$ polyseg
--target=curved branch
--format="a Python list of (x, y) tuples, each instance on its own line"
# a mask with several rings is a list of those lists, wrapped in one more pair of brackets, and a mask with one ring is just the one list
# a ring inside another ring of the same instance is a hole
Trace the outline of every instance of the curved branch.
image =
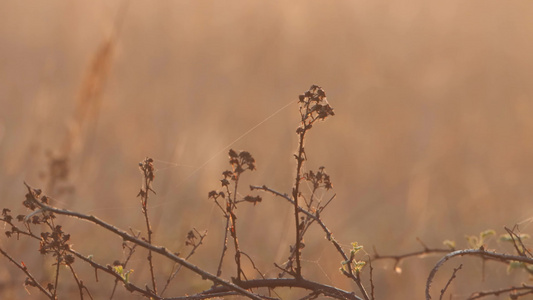
[(517, 261), (529, 264), (533, 264), (533, 258), (522, 256), (511, 255), (498, 253), (489, 251), (485, 251), (484, 249), (468, 249), (464, 250), (460, 250), (449, 253), (439, 260), (435, 266), (431, 271), (428, 277), (426, 284), (426, 299), (429, 300), (431, 299), (430, 291), (430, 287), (433, 280), (439, 268), (446, 262), (452, 258), (458, 256), (467, 256), (465, 255), (479, 256), (485, 259), (500, 261), (502, 262)]

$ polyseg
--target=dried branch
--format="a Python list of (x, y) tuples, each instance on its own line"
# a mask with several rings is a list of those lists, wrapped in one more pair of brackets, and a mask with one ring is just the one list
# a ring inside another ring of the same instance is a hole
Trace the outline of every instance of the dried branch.
[(208, 279), (216, 284), (220, 284), (228, 287), (229, 290), (233, 290), (240, 293), (241, 295), (248, 296), (249, 298), (258, 300), (262, 298), (249, 292), (234, 284), (226, 281), (206, 271), (205, 271), (172, 253), (164, 247), (155, 246), (124, 231), (110, 224), (105, 222), (94, 216), (57, 208), (47, 205), (38, 201), (33, 188), (26, 184), (34, 204), (44, 211), (76, 218), (90, 222), (99, 226), (123, 238), (123, 240), (132, 242), (145, 249), (150, 250), (182, 265), (193, 272), (200, 275), (203, 278)]
[(78, 287), (80, 295), (80, 300), (83, 300), (84, 296), (83, 291), (84, 289), (88, 294), (91, 299), (93, 299), (93, 298), (89, 290), (84, 286), (83, 281), (80, 280), (78, 276), (74, 270), (72, 266), (72, 264), (67, 264), (67, 266), (71, 272), (72, 275)]
[(13, 259), (10, 255), (1, 248), (0, 249), (0, 253), (3, 255), (12, 263), (18, 268), (26, 274), (28, 278), (25, 282), (25, 285), (28, 285), (36, 287), (44, 294), (50, 299), (55, 299), (53, 295), (37, 281), (33, 275), (29, 272), (27, 267), (26, 267), (22, 261), (21, 264), (20, 264)]
[(462, 268), (462, 264), (460, 264), (459, 267), (455, 268), (454, 269), (452, 274), (450, 278), (443, 289), (441, 291), (439, 299), (442, 300), (445, 293), (447, 289), (451, 283), (456, 277), (456, 273)]
[(533, 255), (524, 244), (520, 235), (515, 232), (515, 230), (518, 230), (518, 226), (516, 225), (511, 229), (504, 227), (504, 228), (507, 232), (512, 240), (514, 246), (517, 253), (522, 256), (526, 256), (533, 257)]
[(376, 260), (387, 259), (391, 259), (395, 260), (393, 270), (397, 270), (402, 260), (413, 257), (425, 256), (431, 254), (451, 253), (455, 249), (429, 248), (425, 245), (419, 240), (422, 245), (424, 249), (423, 250), (411, 252), (399, 255), (380, 255), (377, 251), (375, 247), (373, 247), (374, 253), (373, 259)]
[(498, 261), (507, 263), (511, 261), (515, 261), (522, 262), (528, 264), (533, 264), (533, 258), (525, 257), (523, 256), (511, 255), (493, 252), (482, 249), (467, 249), (465, 250), (458, 250), (450, 253), (446, 255), (440, 260), (439, 260), (435, 266), (431, 271), (428, 277), (426, 284), (426, 299), (429, 300), (431, 299), (430, 290), (431, 284), (435, 275), (440, 267), (446, 262), (452, 258), (459, 256), (477, 256), (486, 259)]
[[(258, 279), (239, 282), (239, 286), (245, 289), (260, 288), (260, 287), (267, 288), (276, 288), (283, 287), (300, 288), (312, 291), (320, 292), (327, 297), (332, 297), (338, 299), (344, 299), (363, 300), (352, 292), (348, 292), (335, 287), (315, 282), (301, 278), (277, 278), (275, 279)], [(200, 295), (210, 295), (229, 291), (227, 286), (218, 286), (210, 289), (199, 294)]]
[[(503, 294), (510, 293), (511, 299), (518, 299), (518, 298), (529, 294), (533, 294), (533, 286), (523, 284), (522, 286), (518, 287), (503, 288), (501, 289), (490, 291), (483, 291), (477, 292), (468, 297), (467, 300), (471, 300), (478, 299), (488, 296), (498, 296)], [(524, 291), (520, 293), (517, 292), (520, 291)]]
[(229, 217), (226, 221), (225, 230), (224, 232), (223, 245), (219, 262), (217, 270), (217, 276), (221, 276), (222, 272), (222, 266), (226, 251), (227, 251), (228, 247), (227, 248), (228, 238), (229, 226), (230, 224)]
[[(185, 260), (188, 260), (195, 252), (200, 245), (202, 245), (204, 239), (207, 235), (207, 230), (205, 230), (203, 234), (199, 232), (194, 227), (194, 231), (192, 230), (188, 232), (187, 238), (186, 245), (189, 245), (193, 247), (185, 258)], [(163, 289), (159, 295), (163, 295), (170, 283), (175, 277), (182, 268), (182, 265), (176, 264), (175, 264), (171, 272)], [(193, 233), (196, 232), (200, 238), (197, 242), (195, 241), (196, 237), (197, 236)], [(219, 276), (221, 275), (216, 275)]]

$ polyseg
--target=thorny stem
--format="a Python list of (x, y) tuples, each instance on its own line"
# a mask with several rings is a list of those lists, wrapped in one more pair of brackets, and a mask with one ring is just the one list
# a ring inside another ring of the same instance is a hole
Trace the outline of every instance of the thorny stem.
[[(147, 158), (139, 164), (140, 167), (143, 172), (143, 177), (144, 181), (143, 185), (139, 194), (141, 196), (142, 212), (144, 216), (146, 225), (148, 238), (147, 242), (152, 245), (152, 239), (153, 231), (152, 231), (149, 219), (147, 202), (149, 197), (149, 192), (151, 191), (155, 193), (151, 187), (151, 184), (155, 176), (153, 175), (154, 170), (153, 161), (151, 158)], [(150, 272), (151, 276), (152, 285), (154, 293), (157, 294), (157, 287), (154, 273), (154, 269), (152, 257), (152, 252), (153, 251), (149, 250), (147, 260), (148, 258)]]
[(217, 270), (217, 276), (221, 276), (222, 272), (222, 265), (224, 258), (226, 252), (228, 247), (227, 248), (228, 237), (229, 225), (230, 223), (229, 218), (227, 218), (226, 223), (226, 228), (223, 241), (223, 247)]
[(305, 223), (300, 224), (299, 211), (300, 183), (302, 176), (302, 169), (306, 156), (304, 146), (305, 136), (307, 132), (317, 120), (323, 120), (329, 116), (334, 116), (333, 108), (328, 104), (324, 90), (320, 87), (316, 85), (312, 85), (309, 90), (299, 96), (299, 109), (301, 118), (301, 122), (295, 133), (299, 134), (298, 151), (295, 155), (297, 162), (295, 183), (292, 192), (292, 196), (294, 203), (294, 216), (296, 233), (295, 250), (296, 268), (294, 274), (296, 278), (301, 278), (301, 266), (300, 255), (303, 230)]
[(240, 259), (241, 255), (237, 236), (236, 217), (233, 211), (235, 207), (236, 200), (237, 194), (238, 189), (239, 177), (240, 174), (237, 174), (234, 187), (233, 200), (230, 206), (231, 206), (229, 216), (231, 223), (231, 234), (233, 238), (235, 251), (235, 258), (237, 269), (237, 280), (241, 282), (241, 275), (243, 272), (241, 268), (241, 263)]
[(227, 184), (225, 188), (228, 195), (228, 199), (226, 202), (226, 209), (223, 209), (215, 198), (215, 202), (221, 209), (226, 219), (225, 231), (224, 232), (223, 246), (219, 263), (217, 270), (217, 276), (221, 276), (222, 272), (222, 266), (226, 252), (228, 249), (228, 232), (232, 231), (232, 226), (231, 216), (233, 213), (233, 206), (235, 205), (231, 200), (231, 193)]
[[(149, 249), (148, 253), (148, 257), (147, 258), (149, 262), (149, 266), (151, 275), (152, 284), (154, 292), (157, 294), (157, 288), (155, 279), (153, 263), (152, 257), (152, 253)], [(152, 244), (152, 232), (147, 210), (147, 206), (143, 206), (143, 213), (145, 217), (146, 224), (148, 235), (148, 243)]]
[(370, 299), (375, 300), (375, 288), (373, 278), (373, 271), (372, 260), (373, 259), (369, 258), (369, 264), (370, 282), (371, 288)]
[(303, 165), (303, 161), (305, 160), (304, 143), (305, 133), (306, 131), (305, 120), (301, 120), (304, 124), (304, 128), (299, 137), (299, 144), (297, 160), (297, 165), (295, 183), (292, 193), (292, 196), (294, 200), (294, 214), (296, 233), (296, 241), (295, 245), (296, 257), (296, 268), (295, 273), (297, 278), (301, 278), (301, 264), (300, 259), (301, 237), (301, 233), (299, 221), (299, 206), (298, 202), (299, 196), (299, 190), (301, 175), (301, 169)]
[(57, 261), (56, 270), (55, 279), (54, 290), (53, 297), (54, 299), (57, 298), (57, 292), (59, 277), (59, 272), (61, 261), (60, 263), (61, 256), (58, 250), (56, 253), (57, 257)]
[(83, 289), (85, 289), (87, 291), (88, 295), (91, 299), (93, 299), (88, 289), (84, 286), (83, 281), (81, 281), (78, 277), (71, 264), (67, 264), (67, 265), (71, 272), (74, 279), (75, 280), (79, 290), (80, 294), (80, 300), (83, 300), (84, 298), (83, 293)]

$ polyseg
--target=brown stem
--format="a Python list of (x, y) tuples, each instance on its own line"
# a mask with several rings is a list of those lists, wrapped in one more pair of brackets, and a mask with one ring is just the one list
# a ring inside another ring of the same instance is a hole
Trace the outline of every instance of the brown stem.
[[(148, 238), (147, 240), (149, 244), (152, 244), (152, 237), (153, 231), (152, 231), (149, 219), (148, 212), (147, 204), (148, 198), (148, 190), (146, 187), (145, 194), (143, 197), (142, 204), (142, 210), (145, 220), (147, 231)], [(153, 289), (155, 294), (157, 294), (157, 287), (155, 279), (153, 263), (151, 250), (149, 250), (147, 259), (148, 259), (151, 277)], [(147, 178), (146, 181), (148, 180)]]
[(301, 278), (301, 270), (300, 253), (301, 241), (299, 221), (299, 206), (298, 202), (299, 196), (299, 190), (301, 174), (301, 170), (303, 165), (304, 157), (304, 141), (306, 129), (305, 128), (305, 120), (303, 126), (302, 132), (300, 133), (299, 146), (297, 160), (297, 165), (295, 183), (292, 193), (293, 198), (294, 202), (294, 214), (296, 234), (295, 250), (296, 252), (296, 268), (295, 273), (297, 278)]
[(69, 268), (74, 279), (75, 280), (79, 290), (80, 296), (80, 300), (83, 300), (84, 298), (83, 290), (84, 288), (87, 292), (90, 298), (93, 299), (90, 293), (83, 283), (79, 278), (73, 268), (71, 264), (67, 264), (68, 269)]
[(237, 280), (241, 282), (241, 274), (243, 273), (241, 268), (240, 255), (241, 255), (237, 236), (236, 217), (234, 211), (238, 189), (239, 177), (240, 173), (236, 177), (232, 202), (230, 206), (229, 219), (231, 222), (231, 235), (233, 239), (234, 243), (235, 254), (235, 258), (237, 269)]
[[(151, 184), (154, 178), (153, 171), (154, 173), (153, 160), (150, 158), (146, 158), (144, 162), (141, 163), (141, 169), (143, 172), (144, 182), (144, 186), (141, 187), (141, 192), (140, 194), (141, 198), (142, 212), (144, 216), (148, 235), (147, 242), (152, 245), (152, 238), (153, 232), (150, 224), (148, 212), (148, 206), (147, 204), (149, 196), (149, 192), (151, 191), (155, 193), (151, 187)], [(152, 251), (148, 249), (148, 259), (151, 278), (153, 291), (157, 295), (157, 287), (154, 273), (154, 269), (152, 257)]]
[(59, 252), (56, 252), (57, 257), (56, 258), (57, 263), (56, 268), (55, 281), (54, 288), (53, 299), (56, 299), (57, 297), (57, 292), (59, 277), (59, 271), (61, 263), (60, 260), (62, 256), (61, 256)]
[(230, 224), (229, 220), (229, 216), (227, 219), (225, 233), (223, 241), (223, 247), (217, 270), (217, 276), (221, 276), (222, 272), (222, 265), (226, 251), (227, 251), (227, 246), (229, 225)]

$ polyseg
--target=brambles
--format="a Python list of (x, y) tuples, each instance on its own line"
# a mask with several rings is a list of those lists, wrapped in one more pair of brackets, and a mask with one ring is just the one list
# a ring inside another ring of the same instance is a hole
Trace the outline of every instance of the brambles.
[[(430, 248), (421, 242), (423, 250), (401, 255), (379, 255), (376, 250), (372, 258), (364, 253), (363, 246), (355, 242), (345, 246), (337, 241), (323, 219), (329, 204), (336, 198), (331, 177), (324, 166), (314, 170), (304, 168), (308, 158), (305, 149), (305, 140), (308, 133), (317, 123), (335, 115), (321, 87), (314, 85), (298, 98), (300, 118), (297, 130), (298, 142), (295, 158), (295, 175), (290, 192), (284, 193), (265, 185), (251, 185), (252, 196), (244, 193), (241, 186), (242, 176), (256, 169), (256, 161), (250, 152), (230, 149), (228, 153), (229, 168), (222, 172), (218, 190), (209, 191), (207, 195), (209, 200), (214, 202), (225, 221), (222, 243), (219, 253), (212, 253), (217, 265), (209, 267), (216, 275), (188, 261), (206, 241), (208, 231), (200, 231), (194, 228), (185, 235), (183, 243), (189, 253), (182, 255), (157, 244), (172, 242), (154, 239), (156, 228), (152, 228), (152, 217), (149, 210), (150, 196), (156, 195), (154, 159), (146, 157), (138, 166), (142, 175), (142, 184), (138, 194), (146, 230), (122, 230), (94, 216), (55, 207), (51, 205), (55, 202), (41, 190), (26, 184), (28, 192), (22, 202), (23, 206), (32, 211), (27, 215), (12, 215), (11, 208), (3, 208), (0, 220), (6, 225), (5, 235), (10, 242), (26, 237), (35, 241), (41, 254), (52, 258), (55, 272), (52, 282), (42, 281), (29, 271), (35, 268), (20, 262), (1, 247), (0, 252), (13, 265), (26, 275), (24, 285), (27, 289), (36, 288), (48, 299), (59, 299), (58, 287), (69, 282), (66, 277), (74, 279), (80, 299), (94, 298), (84, 282), (94, 274), (80, 274), (74, 269), (83, 264), (95, 270), (96, 280), (104, 272), (107, 279), (115, 282), (109, 298), (113, 299), (119, 283), (129, 292), (148, 299), (199, 299), (231, 297), (236, 295), (254, 299), (279, 299), (278, 290), (286, 288), (297, 289), (305, 294), (302, 299), (326, 297), (341, 299), (375, 299), (375, 283), (373, 279), (372, 260), (391, 259), (395, 261), (394, 270), (401, 271), (399, 263), (410, 257), (432, 254), (444, 255), (429, 275), (426, 287), (426, 298), (431, 299), (430, 287), (441, 265), (458, 256), (473, 256), (486, 261), (496, 261), (506, 264), (510, 270), (519, 269), (532, 274), (533, 256), (524, 241), (528, 236), (519, 232), (518, 228), (506, 229), (507, 233), (499, 239), (511, 243), (517, 255), (503, 254), (488, 249), (489, 238), (495, 235), (495, 231), (490, 230), (468, 237), (468, 249), (459, 250), (454, 241), (446, 240), (443, 248)], [(254, 260), (261, 259), (248, 254), (238, 239), (247, 228), (239, 218), (239, 207), (248, 203), (261, 210), (261, 203), (276, 199), (283, 199), (277, 211), (290, 211), (294, 218), (294, 223), (285, 229), (295, 236), (284, 262), (272, 262), (276, 269), (269, 273), (259, 269)], [(306, 253), (305, 243), (314, 238), (307, 233), (312, 226), (319, 228), (337, 257), (339, 271), (351, 282), (353, 291), (347, 291), (340, 288), (312, 280), (308, 270), (301, 263)], [(117, 244), (117, 252), (123, 251), (122, 260), (96, 258), (73, 249), (66, 224), (60, 224), (59, 215), (87, 221), (121, 239), (122, 247)], [(172, 284), (192, 286), (174, 279), (181, 270), (187, 271), (210, 283), (208, 288), (192, 287), (182, 295), (163, 296)], [(468, 299), (476, 299), (491, 295), (507, 294), (516, 299), (533, 293), (533, 286), (519, 285), (515, 287), (476, 292)], [(148, 253), (147, 259), (141, 261), (148, 266), (150, 285), (139, 279), (142, 272), (134, 269), (128, 264), (137, 253)], [(440, 299), (460, 275), (465, 266), (461, 265), (455, 268), (440, 293)], [(160, 269), (169, 263), (173, 265), (161, 289)], [(227, 276), (221, 267), (228, 263), (235, 269)], [(56, 178), (66, 178), (68, 174), (58, 171)], [(234, 259), (229, 261), (225, 259), (228, 253), (233, 253)], [(60, 273), (61, 268), (68, 270), (68, 274)], [(251, 265), (253, 269), (247, 269), (242, 265)], [(161, 256), (159, 261), (153, 256)], [(73, 295), (60, 295), (67, 298)]]
[[(297, 131), (300, 137), (297, 159), (297, 176), (293, 190), (294, 198), (286, 197), (295, 207), (294, 211), (297, 222), (295, 228), (297, 238), (295, 245), (291, 246), (288, 260), (281, 269), (283, 273), (289, 274), (294, 278), (267, 278), (256, 268), (260, 278), (252, 279), (253, 274), (245, 274), (241, 264), (242, 258), (246, 258), (255, 266), (251, 257), (240, 248), (237, 208), (241, 203), (259, 204), (263, 199), (258, 195), (250, 195), (240, 196), (239, 187), (240, 178), (247, 171), (256, 170), (255, 158), (247, 151), (236, 151), (232, 149), (228, 152), (230, 168), (222, 173), (221, 190), (208, 192), (208, 197), (216, 203), (226, 221), (222, 249), (216, 275), (211, 274), (187, 261), (202, 244), (207, 234), (194, 229), (187, 234), (185, 245), (192, 248), (188, 256), (182, 258), (163, 247), (155, 246), (148, 208), (149, 195), (156, 193), (153, 187), (155, 168), (153, 159), (147, 158), (138, 164), (144, 181), (138, 194), (146, 226), (146, 236), (133, 232), (129, 233), (119, 229), (95, 217), (50, 206), (49, 197), (44, 195), (41, 190), (27, 186), (29, 192), (23, 205), (33, 211), (30, 215), (17, 217), (18, 222), (24, 223), (24, 231), (14, 225), (11, 210), (7, 208), (3, 210), (2, 220), (13, 227), (5, 236), (11, 237), (23, 235), (31, 237), (39, 241), (42, 254), (52, 254), (56, 259), (56, 265), (68, 265), (78, 285), (80, 298), (90, 294), (71, 264), (76, 260), (88, 264), (96, 270), (102, 271), (115, 279), (115, 284), (121, 282), (127, 290), (151, 299), (164, 299), (163, 294), (178, 271), (184, 267), (213, 283), (211, 288), (183, 298), (203, 298), (242, 295), (252, 299), (261, 299), (263, 295), (249, 289), (263, 287), (271, 294), (277, 288), (287, 287), (300, 288), (308, 291), (311, 298), (323, 295), (341, 299), (362, 299), (354, 294), (340, 289), (304, 279), (300, 264), (300, 256), (303, 245), (303, 236), (311, 224), (318, 223), (325, 231), (327, 236), (348, 260), (339, 244), (332, 238), (331, 234), (320, 218), (321, 213), (334, 196), (323, 204), (316, 196), (316, 191), (323, 189), (328, 190), (332, 189), (330, 178), (323, 167), (316, 171), (302, 172), (302, 167), (306, 159), (303, 142), (306, 134), (315, 122), (334, 114), (326, 99), (323, 89), (313, 85), (300, 99), (301, 126)], [(70, 235), (64, 233), (61, 225), (56, 225), (53, 220), (57, 214), (88, 221), (122, 238), (123, 242), (122, 247), (126, 252), (126, 259), (122, 262), (116, 260), (111, 264), (99, 263), (91, 255), (86, 256), (74, 250), (68, 243)], [(148, 251), (148, 264), (150, 272), (151, 287), (135, 284), (134, 270), (126, 267), (129, 260), (141, 247)], [(174, 267), (162, 291), (158, 292), (155, 271), (158, 267), (151, 256), (156, 253), (174, 262), (179, 267)], [(222, 278), (222, 266), (228, 247), (228, 238), (231, 238), (235, 255), (236, 272), (230, 281)], [(46, 288), (42, 287), (27, 270), (25, 266), (13, 263), (28, 274), (27, 286), (37, 286), (50, 300), (57, 298), (56, 289), (60, 277), (59, 270), (55, 276), (56, 284), (48, 284)], [(49, 224), (50, 232), (43, 232), (40, 236), (33, 234), (32, 225), (37, 225), (43, 222)], [(310, 195), (304, 195), (298, 190), (301, 180), (308, 181), (314, 187)], [(300, 197), (306, 203), (302, 208), (297, 204)], [(2, 254), (14, 263), (10, 255), (2, 250)], [(361, 289), (365, 299), (369, 299), (366, 293)], [(111, 299), (115, 294), (115, 289), (112, 290)], [(273, 192), (266, 187), (265, 191)], [(346, 271), (351, 274), (353, 269)], [(300, 221), (299, 214), (303, 214)]]

